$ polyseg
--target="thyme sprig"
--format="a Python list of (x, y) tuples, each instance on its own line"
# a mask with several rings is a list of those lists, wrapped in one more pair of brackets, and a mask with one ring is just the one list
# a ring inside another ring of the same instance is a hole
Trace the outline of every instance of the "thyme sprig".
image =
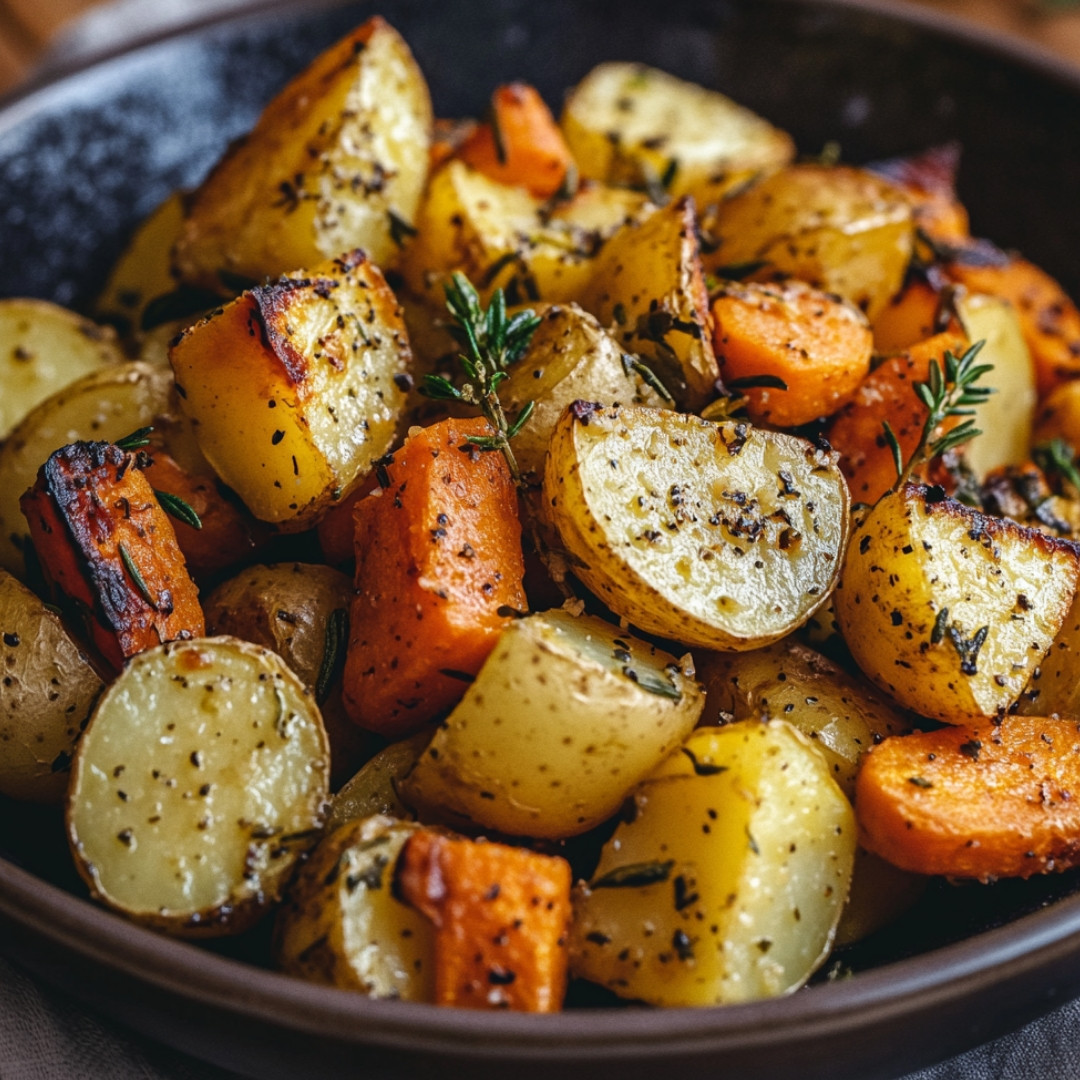
[(535, 402), (527, 402), (512, 423), (508, 420), (498, 395), (498, 387), (508, 376), (507, 369), (525, 353), (541, 320), (530, 308), (508, 318), (505, 297), (501, 288), (495, 291), (486, 311), (482, 308), (478, 293), (463, 274), (455, 272), (445, 287), (447, 307), (454, 320), (446, 328), (462, 348), (459, 359), (467, 380), (459, 387), (443, 376), (431, 374), (425, 376), (422, 391), (433, 399), (458, 401), (477, 406), (496, 433), (491, 436), (470, 437), (469, 442), (484, 451), (501, 451), (516, 485), (521, 483), (520, 472), (509, 442), (522, 429), (532, 412)]
[(949, 418), (975, 416), (974, 406), (980, 405), (995, 390), (991, 387), (975, 385), (980, 377), (993, 369), (993, 365), (977, 365), (975, 361), (985, 342), (977, 341), (959, 359), (948, 349), (944, 355), (944, 369), (936, 359), (931, 361), (928, 381), (914, 384), (913, 389), (928, 411), (918, 443), (905, 465), (901, 444), (887, 420), (883, 422), (884, 434), (892, 452), (897, 474), (894, 490), (902, 488), (918, 467), (981, 434), (972, 419), (966, 419), (948, 431), (939, 434), (939, 427)]

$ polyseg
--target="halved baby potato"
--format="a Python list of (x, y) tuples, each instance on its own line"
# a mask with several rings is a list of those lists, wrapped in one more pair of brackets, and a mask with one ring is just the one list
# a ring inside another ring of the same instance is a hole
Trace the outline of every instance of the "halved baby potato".
[(76, 752), (68, 798), (66, 830), (77, 867), (96, 898), (134, 920), (179, 936), (203, 937), (237, 933), (252, 925), (281, 896), (298, 858), (315, 842), (321, 829), (328, 792), (329, 750), (319, 711), (307, 690), (272, 652), (248, 643), (220, 637), (170, 643), (137, 655), (101, 697)]
[(763, 431), (741, 422), (712, 423), (698, 417), (641, 407), (601, 408), (579, 401), (559, 420), (550, 445), (544, 480), (544, 510), (573, 559), (573, 572), (615, 612), (643, 630), (693, 646), (732, 651), (759, 648), (800, 627), (826, 599), (838, 575), (848, 531), (848, 491), (834, 454), (791, 435)]

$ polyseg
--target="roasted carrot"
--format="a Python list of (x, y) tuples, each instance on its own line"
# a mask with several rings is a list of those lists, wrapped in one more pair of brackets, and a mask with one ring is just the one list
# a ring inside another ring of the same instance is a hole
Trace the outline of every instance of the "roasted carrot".
[(875, 351), (883, 355), (889, 355), (910, 348), (934, 334), (941, 301), (941, 290), (925, 280), (914, 278), (907, 282), (901, 292), (892, 299), (875, 318), (872, 327)]
[(962, 241), (969, 236), (969, 223), (967, 211), (956, 197), (955, 185), (960, 159), (960, 147), (958, 143), (951, 143), (929, 149), (913, 157), (892, 159), (869, 166), (870, 170), (886, 177), (901, 188), (912, 204), (916, 224), (935, 240), (950, 242)]
[(139, 457), (106, 442), (74, 443), (53, 453), (39, 472), (36, 484), (22, 497), (21, 504), (45, 579), (75, 606), (85, 620), (89, 636), (107, 663), (118, 671), (126, 658), (162, 642), (205, 635), (203, 612), (168, 515), (162, 509), (139, 466)]
[(965, 285), (972, 291), (998, 296), (1010, 301), (1016, 309), (1024, 337), (1032, 356), (1039, 395), (1044, 396), (1060, 383), (1080, 376), (1080, 311), (1056, 280), (1037, 266), (1020, 257), (1003, 256), (998, 260), (984, 257), (988, 245), (980, 244), (977, 249), (980, 254), (972, 260), (962, 253), (948, 265), (947, 272), (955, 280)]
[(492, 96), (490, 119), (479, 125), (461, 147), (458, 155), (464, 162), (492, 179), (508, 185), (524, 187), (538, 198), (549, 198), (561, 189), (572, 162), (571, 153), (550, 111), (535, 88), (522, 82), (498, 87)]
[(747, 412), (753, 421), (785, 427), (799, 425), (833, 413), (853, 394), (869, 370), (872, 351), (872, 335), (865, 317), (854, 305), (800, 281), (793, 280), (775, 284), (731, 283), (713, 301), (715, 351), (723, 380), (733, 386), (746, 384)]
[(829, 441), (841, 454), (841, 466), (848, 480), (853, 501), (873, 503), (893, 485), (897, 478), (893, 455), (884, 433), (883, 422), (888, 421), (899, 442), (904, 460), (908, 459), (917, 446), (928, 411), (913, 390), (913, 383), (927, 381), (931, 360), (942, 363), (946, 349), (959, 357), (968, 344), (961, 335), (946, 332), (924, 340), (905, 352), (888, 359), (866, 377), (853, 398), (834, 418), (826, 433)]
[(866, 754), (856, 782), (856, 807), (863, 845), (896, 865), (915, 872), (986, 880), (1001, 877), (1025, 877), (1080, 864), (1080, 801), (1073, 797), (1080, 788), (1080, 730), (1075, 719), (1008, 716), (997, 725), (990, 721), (889, 738)]
[(429, 155), (429, 172), (433, 172), (441, 165), (455, 156), (468, 138), (472, 136), (478, 126), (476, 120), (466, 119), (461, 120), (435, 119)]
[(345, 704), (353, 721), (392, 739), (411, 734), (459, 699), (493, 647), (510, 611), (524, 609), (523, 562), (515, 489), (505, 462), (499, 453), (480, 452), (467, 438), (491, 433), (485, 421), (478, 419), (446, 420), (412, 434), (391, 460), (376, 469), (383, 487), (356, 503), (354, 523), (357, 537), (355, 588), (345, 678)]
[(571, 913), (569, 864), (563, 859), (497, 843), (454, 838), (424, 830), (413, 834), (403, 847), (397, 866), (395, 886), (400, 897), (427, 917), (436, 927), (435, 958), (435, 1003), (477, 1009), (508, 1009), (533, 1012), (555, 1012), (561, 1008), (567, 982), (567, 934)]

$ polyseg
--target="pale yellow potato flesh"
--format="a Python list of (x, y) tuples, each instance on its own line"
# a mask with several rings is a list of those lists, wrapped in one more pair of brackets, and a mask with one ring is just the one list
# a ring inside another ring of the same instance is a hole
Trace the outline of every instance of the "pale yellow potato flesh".
[(1080, 591), (1077, 592), (1050, 649), (1035, 669), (1017, 704), (1017, 711), (1023, 715), (1038, 716), (1056, 715), (1080, 719)]
[(418, 826), (383, 816), (369, 816), (349, 823), (328, 833), (313, 851), (290, 890), (287, 902), (280, 908), (275, 927), (275, 957), (278, 966), (286, 973), (375, 997), (415, 1001), (433, 1000), (434, 927), (428, 918), (396, 898), (392, 887), (394, 868), (402, 847)]
[(834, 600), (836, 616), (851, 654), (867, 676), (904, 707), (943, 722), (970, 723), (976, 718), (1003, 715), (1024, 689), (1063, 624), (1075, 592), (1080, 567), (1076, 546), (1009, 521), (984, 515), (931, 489), (912, 484), (884, 496), (853, 535)]
[(797, 628), (827, 599), (838, 574), (848, 530), (848, 491), (833, 454), (796, 437), (733, 422), (715, 424), (698, 417), (639, 407), (597, 409), (585, 405), (570, 408), (558, 423), (550, 445), (544, 480), (544, 511), (573, 559), (573, 572), (616, 613), (641, 629), (692, 646), (734, 651), (763, 647)]
[(576, 890), (571, 945), (571, 972), (605, 986), (621, 996), (663, 1006), (700, 1006), (743, 1002), (780, 995), (800, 987), (827, 956), (849, 887), (856, 842), (855, 818), (850, 805), (830, 775), (826, 762), (805, 737), (784, 721), (747, 721), (718, 728), (700, 728), (634, 791), (634, 819), (620, 821), (590, 881)]
[(284, 890), (297, 859), (315, 842), (321, 827), (328, 794), (329, 749), (319, 712), (310, 694), (274, 653), (238, 639), (222, 637), (170, 643), (135, 656), (101, 697), (80, 743), (73, 766), (67, 809), (68, 838), (78, 869), (96, 898), (132, 919), (180, 936), (215, 936), (243, 931), (275, 903)]
[(66, 792), (70, 762), (83, 727), (103, 685), (85, 655), (67, 633), (57, 615), (12, 575), (0, 568), (0, 792), (12, 798), (40, 802), (60, 802)]
[(597, 618), (555, 610), (511, 622), (460, 703), (440, 726), (408, 775), (398, 785), (398, 794), (408, 806), (511, 835), (555, 838), (580, 834), (611, 817), (635, 784), (678, 746), (699, 718), (704, 701), (687, 656), (680, 661)]

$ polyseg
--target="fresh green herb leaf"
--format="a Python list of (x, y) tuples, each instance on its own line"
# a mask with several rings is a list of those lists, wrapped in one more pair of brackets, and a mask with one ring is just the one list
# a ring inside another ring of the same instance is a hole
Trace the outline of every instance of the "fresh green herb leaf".
[(154, 493), (163, 510), (177, 520), (197, 530), (201, 530), (203, 525), (198, 514), (185, 500), (174, 494), (154, 489)]
[(118, 549), (122, 563), (140, 595), (153, 610), (158, 611), (157, 604), (149, 590), (143, 577), (129, 551), (123, 543), (118, 543)]
[(630, 864), (614, 869), (590, 884), (590, 889), (607, 888), (636, 887), (646, 886), (667, 881), (675, 864), (674, 860)]
[(126, 452), (131, 452), (149, 445), (149, 435), (154, 429), (150, 425), (136, 430), (124, 437), (115, 441), (114, 444), (120, 450)]
[(661, 397), (664, 402), (671, 406), (675, 405), (675, 400), (673, 396), (661, 380), (649, 366), (637, 354), (622, 353), (621, 357), (624, 369), (628, 376), (633, 372), (638, 374), (642, 380)]
[(1080, 492), (1080, 473), (1077, 469), (1074, 448), (1063, 438), (1057, 437), (1032, 449), (1032, 458), (1044, 473), (1059, 475)]
[(327, 620), (324, 635), (324, 651), (315, 687), (317, 702), (321, 705), (326, 699), (330, 689), (344, 661), (348, 635), (348, 611), (342, 607), (331, 612)]

